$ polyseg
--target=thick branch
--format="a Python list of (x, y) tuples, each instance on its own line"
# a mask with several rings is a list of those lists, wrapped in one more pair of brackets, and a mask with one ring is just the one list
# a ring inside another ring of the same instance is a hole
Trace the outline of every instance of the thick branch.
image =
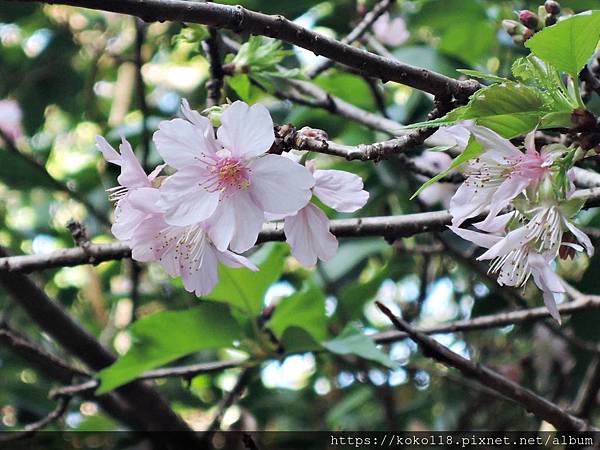
[(592, 428), (586, 422), (570, 414), (558, 406), (541, 397), (530, 390), (512, 381), (484, 366), (464, 358), (450, 350), (422, 332), (416, 330), (403, 320), (397, 317), (383, 304), (376, 302), (377, 306), (392, 322), (397, 329), (408, 334), (421, 348), (425, 355), (448, 366), (458, 369), (464, 376), (475, 380), (481, 384), (496, 391), (505, 396), (518, 402), (523, 408), (548, 422), (559, 430), (582, 431)]
[[(375, 5), (372, 10), (367, 13), (360, 22), (355, 26), (351, 32), (340, 41), (345, 44), (351, 44), (361, 38), (366, 31), (372, 26), (374, 22), (392, 6), (395, 2), (395, 0), (382, 0)], [(312, 79), (316, 77), (321, 73), (334, 65), (334, 61), (329, 59), (317, 64), (307, 73), (307, 77)]]
[[(406, 237), (425, 232), (443, 230), (450, 221), (450, 214), (446, 211), (423, 213), (395, 216), (332, 220), (330, 230), (338, 237), (357, 237), (380, 236), (390, 240), (401, 237)], [(59, 251), (44, 255), (31, 255), (4, 257), (0, 257), (0, 274), (4, 271), (19, 272), (27, 272), (57, 267), (74, 266), (84, 264), (97, 264), (101, 262), (126, 258), (131, 256), (131, 251), (126, 243), (112, 243), (91, 245), (88, 249), (74, 248)], [(259, 243), (285, 240), (282, 223), (270, 223), (265, 225), (259, 236)]]
[(239, 6), (231, 6), (212, 3), (192, 2), (177, 0), (36, 0), (41, 3), (62, 4), (127, 14), (137, 16), (146, 21), (163, 21), (167, 20), (202, 24), (219, 28), (226, 28), (238, 33), (243, 32), (275, 38), (306, 49), (385, 81), (394, 81), (437, 96), (463, 98), (472, 94), (481, 86), (474, 80), (461, 81), (427, 70), (382, 57), (337, 41), (315, 32), (310, 31), (290, 21), (281, 15), (271, 16), (249, 10)]
[[(93, 370), (97, 371), (113, 363), (117, 358), (99, 343), (93, 336), (84, 329), (64, 311), (62, 307), (55, 303), (25, 275), (18, 273), (0, 272), (0, 283), (13, 299), (41, 329), (47, 333), (63, 347), (85, 363)], [(181, 436), (188, 437), (190, 444), (196, 442), (195, 437), (184, 422), (171, 410), (169, 406), (155, 390), (139, 381), (128, 385), (118, 390), (119, 396), (138, 411), (138, 419), (145, 422), (147, 430), (178, 430), (183, 432)], [(5, 251), (0, 248), (0, 255), (6, 256)]]

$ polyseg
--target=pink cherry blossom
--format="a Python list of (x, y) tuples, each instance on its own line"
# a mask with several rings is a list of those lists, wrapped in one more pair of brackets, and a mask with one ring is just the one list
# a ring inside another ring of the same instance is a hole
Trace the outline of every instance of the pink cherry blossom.
[(218, 249), (224, 250), (228, 247), (237, 252), (245, 251), (255, 243), (264, 220), (265, 212), (277, 214), (294, 214), (309, 202), (314, 181), (309, 172), (302, 166), (282, 156), (267, 153), (274, 141), (273, 123), (267, 109), (259, 103), (250, 107), (245, 103), (238, 101), (226, 108), (221, 117), (222, 126), (218, 129), (216, 138), (209, 120), (194, 111), (184, 102), (182, 109), (184, 117), (162, 122), (154, 136), (157, 148), (167, 164), (178, 170), (161, 185), (161, 206), (166, 210), (165, 219), (170, 225), (183, 226), (206, 222), (206, 230)]
[(110, 200), (116, 202), (115, 213), (115, 221), (111, 229), (117, 239), (130, 240), (136, 226), (140, 224), (147, 215), (158, 210), (156, 204), (159, 198), (159, 191), (152, 185), (165, 165), (158, 166), (151, 174), (147, 175), (136, 157), (131, 146), (124, 137), (119, 147), (120, 153), (115, 150), (103, 137), (97, 136), (96, 145), (107, 161), (121, 167), (121, 172), (117, 179), (120, 185), (116, 187), (108, 189)]
[(466, 171), (467, 178), (457, 191), (451, 200), (450, 205), (453, 226), (460, 226), (466, 219), (477, 216), (489, 208), (489, 213), (480, 228), (484, 229), (496, 215), (529, 186), (538, 182), (548, 173), (553, 162), (560, 154), (556, 152), (548, 151), (539, 152), (535, 149), (533, 133), (527, 136), (526, 143), (527, 152), (523, 153), (511, 143), (491, 130), (480, 126), (470, 126), (469, 130), (485, 150), (481, 155), (467, 164)]
[[(561, 322), (559, 313), (556, 304), (556, 296), (565, 292), (561, 279), (555, 274), (550, 265), (555, 256), (550, 251), (542, 255), (529, 245), (524, 245), (518, 240), (522, 233), (514, 234), (509, 237), (510, 233), (504, 237), (485, 233), (477, 232), (451, 226), (452, 231), (464, 239), (468, 240), (482, 247), (495, 250), (484, 257), (483, 255), (477, 259), (494, 259), (490, 268), (490, 272), (498, 274), (497, 284), (518, 287), (524, 286), (531, 277), (536, 285), (542, 290), (544, 302), (553, 318), (559, 323)], [(513, 245), (516, 241), (519, 245)]]
[[(334, 256), (338, 247), (337, 238), (329, 231), (329, 219), (315, 204), (309, 203), (296, 214), (285, 217), (284, 230), (287, 241), (292, 249), (292, 253), (303, 265), (311, 267), (315, 265), (318, 259), (326, 261)], [(367, 202), (369, 195), (363, 188), (363, 183), (361, 177), (348, 172), (337, 170), (317, 170), (313, 162), (309, 161), (306, 166), (314, 176), (315, 183), (312, 191), (317, 198), (326, 205), (340, 212), (353, 212), (361, 208)]]
[(394, 47), (402, 44), (408, 40), (411, 35), (407, 29), (405, 21), (400, 17), (391, 18), (388, 12), (386, 12), (379, 17), (374, 23), (372, 28), (375, 36), (381, 43)]
[(259, 270), (250, 260), (227, 250), (221, 252), (215, 247), (202, 224), (182, 227), (167, 224), (163, 214), (151, 214), (140, 223), (131, 239), (132, 255), (133, 259), (142, 262), (158, 261), (172, 277), (181, 276), (185, 289), (199, 296), (206, 295), (212, 291), (218, 281), (218, 267), (219, 261), (229, 267), (238, 268), (245, 267), (254, 271)]
[(22, 136), (21, 119), (22, 121), (22, 112), (17, 102), (13, 100), (8, 100), (0, 100), (0, 130), (5, 134), (7, 138), (13, 141)]

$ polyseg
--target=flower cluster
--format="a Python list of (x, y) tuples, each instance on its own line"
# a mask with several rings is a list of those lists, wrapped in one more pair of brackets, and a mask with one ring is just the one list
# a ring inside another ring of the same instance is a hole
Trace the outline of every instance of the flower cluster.
[[(489, 129), (469, 124), (468, 131), (484, 147), (479, 156), (468, 163), (465, 171), (466, 178), (450, 201), (450, 210), (452, 217), (451, 229), (461, 237), (487, 249), (477, 260), (491, 260), (490, 272), (496, 274), (498, 284), (519, 287), (524, 286), (530, 278), (543, 292), (544, 302), (554, 318), (560, 322), (555, 296), (566, 291), (561, 280), (552, 270), (554, 259), (572, 257), (576, 251), (584, 251), (591, 256), (594, 250), (590, 238), (573, 224), (572, 220), (583, 205), (583, 199), (573, 195), (574, 187), (570, 178), (573, 152), (561, 145), (547, 145), (539, 151), (535, 148), (534, 134), (530, 133), (525, 140), (525, 152), (521, 151), (510, 142)], [(472, 224), (480, 231), (468, 230), (460, 227), (465, 221), (483, 215), (485, 220)]]
[[(316, 264), (318, 258), (326, 261), (335, 254), (338, 240), (329, 232), (329, 221), (324, 212), (310, 202), (313, 195), (332, 208), (342, 212), (356, 211), (366, 203), (368, 196), (359, 177), (350, 173), (334, 170), (316, 170), (312, 161), (303, 166), (290, 155), (282, 156), (268, 153), (275, 140), (272, 120), (267, 109), (259, 104), (251, 106), (239, 101), (226, 107), (220, 117), (221, 126), (215, 131), (209, 119), (195, 112), (184, 99), (181, 110), (183, 117), (161, 122), (152, 139), (165, 163), (147, 175), (137, 159), (129, 143), (123, 138), (119, 153), (102, 137), (97, 137), (97, 145), (107, 161), (120, 167), (119, 186), (108, 190), (110, 199), (116, 203), (115, 218), (112, 231), (116, 238), (130, 243), (133, 259), (144, 262), (158, 261), (172, 277), (181, 276), (186, 289), (199, 295), (207, 295), (218, 282), (218, 263), (258, 270), (252, 262), (239, 254), (254, 246), (264, 223), (269, 220), (284, 220), (284, 231), (293, 253), (301, 263), (310, 266)], [(167, 165), (176, 171), (171, 176), (159, 176)]]

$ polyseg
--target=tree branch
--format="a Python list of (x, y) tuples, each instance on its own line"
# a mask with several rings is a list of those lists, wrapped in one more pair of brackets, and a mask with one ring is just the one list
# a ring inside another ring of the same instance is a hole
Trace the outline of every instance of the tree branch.
[(376, 302), (377, 306), (390, 320), (398, 330), (406, 333), (419, 345), (426, 356), (451, 367), (458, 369), (463, 375), (480, 383), (519, 403), (525, 410), (532, 413), (553, 425), (559, 430), (582, 431), (593, 429), (587, 422), (570, 414), (558, 406), (541, 397), (530, 390), (512, 381), (484, 366), (464, 358), (450, 350), (422, 332), (416, 330), (403, 320), (397, 317), (383, 304)]
[[(0, 272), (0, 283), (11, 296), (15, 303), (19, 305), (35, 323), (63, 347), (81, 360), (93, 370), (97, 371), (113, 363), (117, 358), (104, 347), (88, 332), (84, 329), (57, 304), (51, 301), (44, 292), (40, 289), (25, 275), (20, 273)], [(137, 417), (140, 422), (144, 422), (146, 430), (180, 430), (183, 438), (187, 439), (190, 445), (197, 443), (197, 439), (185, 423), (170, 408), (160, 395), (152, 388), (140, 382), (135, 382), (121, 388), (117, 391), (120, 397), (137, 411)], [(6, 256), (6, 252), (0, 247), (0, 256)]]
[(60, 419), (67, 411), (69, 405), (70, 399), (69, 397), (63, 397), (58, 400), (56, 408), (44, 417), (36, 422), (26, 425), (22, 431), (16, 433), (12, 433), (4, 435), (0, 435), (0, 442), (10, 442), (26, 438), (38, 431), (46, 427), (52, 423)]
[(202, 43), (204, 51), (209, 62), (210, 70), (210, 77), (206, 84), (207, 94), (207, 107), (215, 106), (221, 104), (222, 91), (224, 83), (224, 78), (225, 74), (222, 65), (221, 45), (222, 40), (218, 31), (213, 27), (209, 27), (209, 31), (210, 35), (208, 39)]
[[(331, 232), (338, 237), (357, 237), (380, 236), (392, 241), (400, 237), (406, 237), (425, 232), (443, 230), (450, 221), (451, 217), (447, 211), (438, 211), (434, 212), (392, 216), (332, 220), (330, 228)], [(90, 245), (87, 251), (81, 248), (74, 248), (58, 251), (44, 255), (28, 255), (4, 257), (0, 257), (0, 272), (27, 272), (51, 268), (73, 266), (84, 264), (97, 264), (101, 262), (126, 258), (130, 257), (131, 251), (127, 244), (115, 242), (110, 244), (100, 244)], [(282, 222), (266, 224), (259, 236), (258, 243), (262, 243), (270, 241), (284, 241), (285, 237)]]
[[(351, 44), (360, 39), (367, 30), (372, 26), (374, 22), (394, 4), (396, 0), (381, 0), (363, 18), (353, 29), (348, 35), (341, 39), (340, 43), (347, 44)], [(307, 77), (313, 79), (336, 63), (330, 59), (317, 64), (307, 72)]]
[[(76, 6), (137, 16), (148, 22), (168, 20), (202, 24), (219, 28), (229, 29), (237, 33), (241, 32), (272, 37), (306, 49), (323, 56), (386, 81), (394, 81), (437, 96), (464, 98), (474, 93), (481, 85), (475, 80), (459, 81), (431, 71), (388, 59), (337, 41), (302, 27), (290, 21), (281, 15), (271, 16), (249, 10), (240, 6), (230, 6), (213, 3), (191, 2), (180, 0), (35, 0), (41, 3), (60, 4)], [(23, 0), (9, 0), (22, 2)]]

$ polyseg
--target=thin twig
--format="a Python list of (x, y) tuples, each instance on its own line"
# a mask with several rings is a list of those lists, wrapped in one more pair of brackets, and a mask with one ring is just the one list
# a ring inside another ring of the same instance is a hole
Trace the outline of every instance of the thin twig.
[(214, 432), (220, 429), (222, 419), (227, 409), (233, 405), (243, 393), (255, 372), (252, 368), (245, 368), (241, 372), (235, 385), (231, 391), (223, 398), (218, 407), (214, 418), (207, 428), (206, 437), (210, 436)]
[(416, 330), (403, 320), (397, 317), (383, 304), (376, 302), (377, 306), (390, 320), (398, 330), (406, 333), (419, 345), (426, 356), (446, 365), (458, 369), (465, 377), (473, 379), (481, 384), (498, 392), (503, 395), (516, 401), (527, 411), (532, 413), (551, 424), (559, 430), (579, 431), (596, 430), (585, 421), (570, 414), (563, 409), (531, 391), (484, 366), (464, 358), (436, 341), (436, 340), (421, 332)]
[(24, 427), (23, 431), (4, 435), (0, 434), (0, 442), (10, 442), (20, 440), (28, 437), (58, 420), (67, 412), (70, 400), (70, 397), (63, 397), (58, 400), (57, 405), (55, 409), (41, 419)]

